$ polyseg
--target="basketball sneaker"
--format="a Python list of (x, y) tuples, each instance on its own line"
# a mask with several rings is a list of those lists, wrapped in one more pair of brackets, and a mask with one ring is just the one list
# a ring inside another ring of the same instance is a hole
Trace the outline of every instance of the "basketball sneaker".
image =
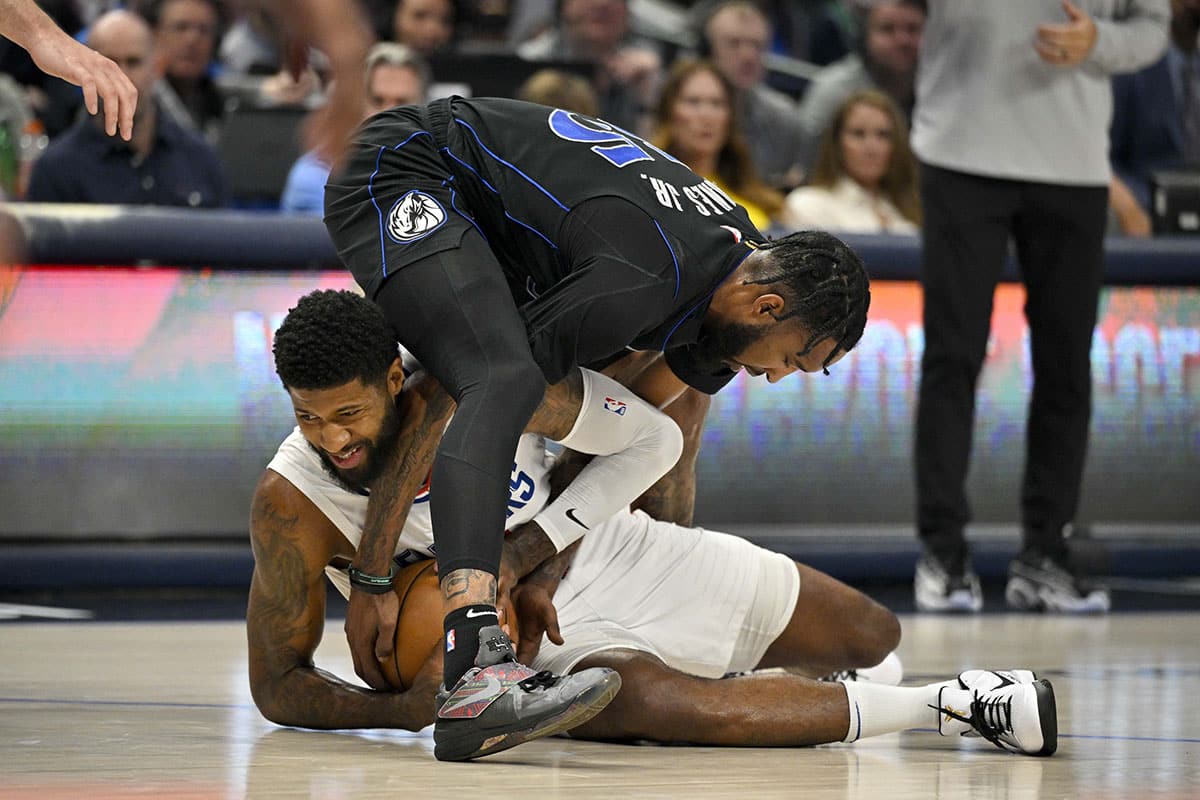
[(978, 736), (1009, 752), (1048, 757), (1055, 752), (1057, 745), (1057, 713), (1053, 688), (1049, 681), (1037, 678), (1030, 670), (971, 670), (960, 674), (957, 688), (952, 681), (939, 689), (937, 706), (930, 706), (938, 712), (939, 733), (944, 736)]
[(1024, 551), (1010, 563), (1005, 595), (1007, 604), (1014, 609), (1030, 611), (1044, 611), (1058, 613), (1107, 613), (1110, 607), (1110, 595), (1107, 588), (1092, 583), (1069, 568), (1065, 549), (1058, 556), (1030, 548)]
[(480, 629), (478, 653), (474, 665), (448, 692), (443, 685), (436, 698), (437, 710), (434, 729), (435, 758), (445, 761), (464, 761), (502, 751), (527, 741), (566, 731), (591, 719), (611, 701), (621, 686), (620, 675), (613, 669), (591, 668), (566, 676), (555, 675), (548, 671), (537, 672), (517, 662), (508, 636), (496, 625)]
[(866, 681), (888, 685), (897, 686), (901, 683), (903, 676), (903, 665), (897, 654), (893, 651), (881, 662), (871, 667), (856, 669), (841, 670), (817, 679), (824, 682)]
[(918, 611), (940, 613), (952, 612), (975, 613), (982, 611), (983, 597), (980, 583), (968, 557), (964, 556), (947, 563), (929, 551), (925, 551), (916, 566), (914, 585), (915, 602)]

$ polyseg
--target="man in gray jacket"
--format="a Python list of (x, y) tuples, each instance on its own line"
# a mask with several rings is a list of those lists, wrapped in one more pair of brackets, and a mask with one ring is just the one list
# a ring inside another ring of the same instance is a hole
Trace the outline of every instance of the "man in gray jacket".
[(1074, 571), (1067, 554), (1066, 535), (1078, 508), (1091, 408), (1090, 348), (1101, 286), (1109, 178), (1110, 75), (1152, 64), (1167, 46), (1168, 0), (1013, 0), (1003, 3), (930, 0), (918, 77), (912, 145), (920, 160), (924, 231), (923, 271), (925, 343), (916, 424), (917, 529), (924, 546), (915, 581), (917, 608), (927, 611), (979, 611), (983, 601), (963, 532), (971, 516), (964, 485), (970, 455), (976, 383), (986, 352), (994, 291), (1013, 237), (1025, 287), (1034, 383), (1028, 416), (1026, 461), (1021, 493), (1022, 552), (1010, 565), (1006, 599), (1016, 609), (1103, 613), (1109, 606), (1109, 593)]

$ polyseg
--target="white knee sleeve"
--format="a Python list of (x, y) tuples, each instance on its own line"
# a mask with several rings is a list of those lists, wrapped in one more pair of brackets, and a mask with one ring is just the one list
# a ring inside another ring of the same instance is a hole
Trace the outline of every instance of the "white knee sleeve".
[(626, 507), (672, 468), (678, 460), (683, 448), (683, 436), (677, 424), (669, 417), (635, 395), (632, 391), (602, 374), (582, 368), (584, 394), (582, 408), (572, 430), (560, 443), (567, 448), (596, 456), (561, 494), (534, 519), (560, 551), (613, 514)]

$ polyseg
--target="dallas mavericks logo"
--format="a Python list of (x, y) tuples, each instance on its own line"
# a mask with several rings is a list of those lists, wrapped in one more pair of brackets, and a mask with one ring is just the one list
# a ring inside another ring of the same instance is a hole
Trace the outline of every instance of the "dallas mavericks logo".
[(394, 204), (387, 218), (387, 230), (390, 237), (398, 243), (405, 244), (424, 237), (438, 228), (446, 221), (446, 213), (443, 207), (430, 195), (418, 190), (411, 190)]

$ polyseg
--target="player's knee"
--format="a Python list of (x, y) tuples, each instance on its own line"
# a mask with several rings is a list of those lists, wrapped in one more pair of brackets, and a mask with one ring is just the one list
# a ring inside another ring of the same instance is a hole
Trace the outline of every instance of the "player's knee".
[(875, 601), (867, 599), (859, 624), (860, 635), (854, 638), (854, 647), (850, 657), (854, 663), (864, 666), (875, 666), (898, 647), (901, 637), (901, 627), (899, 621), (893, 612)]
[(466, 392), (459, 402), (460, 407), (474, 399), (486, 406), (492, 418), (511, 416), (513, 420), (524, 424), (532, 415), (542, 400), (546, 386), (545, 376), (533, 360), (514, 358), (495, 361), (489, 365), (486, 380), (480, 383), (475, 390)]

